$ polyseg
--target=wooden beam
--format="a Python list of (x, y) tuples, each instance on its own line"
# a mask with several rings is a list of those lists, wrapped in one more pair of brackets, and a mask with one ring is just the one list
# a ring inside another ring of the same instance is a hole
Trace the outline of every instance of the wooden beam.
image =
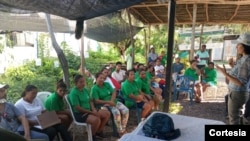
[(162, 23), (164, 22), (152, 11), (149, 7), (146, 7), (154, 16), (156, 19)]
[[(228, 20), (224, 20), (220, 21), (216, 21), (204, 22), (206, 23), (202, 22), (197, 22), (196, 20), (196, 24), (209, 24), (213, 25), (222, 24), (249, 24), (249, 21), (231, 21), (231, 22)], [(186, 21), (183, 22), (179, 21), (179, 23), (174, 23), (177, 25), (181, 25), (185, 24), (188, 25), (192, 25), (192, 22)], [(167, 25), (167, 23), (163, 23), (151, 22), (150, 25), (154, 26), (157, 25)], [(144, 26), (148, 25), (149, 25), (149, 24), (149, 23), (147, 24)]]
[(179, 4), (196, 4), (194, 3), (199, 4), (218, 4), (233, 5), (250, 5), (250, 1), (248, 0), (239, 0), (235, 1), (221, 0), (176, 0), (176, 3)]
[(205, 4), (205, 8), (206, 12), (205, 10), (206, 14), (206, 22), (209, 22), (209, 18), (208, 9), (208, 4)]
[[(200, 4), (212, 4), (217, 5), (221, 4), (226, 5), (250, 5), (250, 1), (248, 0), (243, 0), (233, 1), (217, 0), (176, 0), (176, 4), (195, 4), (193, 3)], [(133, 7), (138, 8), (142, 7), (140, 8), (146, 7), (150, 7), (167, 6), (168, 4), (169, 3), (159, 4), (156, 2), (154, 3), (149, 3), (151, 4), (143, 3), (136, 5), (130, 6)]]
[(130, 8), (127, 9), (130, 10), (131, 10), (141, 17), (145, 22), (145, 23), (149, 23), (149, 21), (141, 14), (135, 9), (130, 7)]
[(186, 3), (186, 10), (190, 18), (190, 22), (192, 22), (192, 18), (193, 19), (191, 14), (189, 10), (188, 9), (188, 5)]
[(168, 4), (166, 3), (164, 4), (142, 4), (130, 6), (134, 8), (139, 8), (152, 7), (166, 6), (168, 6)]
[(237, 15), (239, 7), (241, 6), (239, 5), (237, 5), (237, 6), (234, 13), (230, 19), (228, 20), (231, 21), (232, 21), (235, 16)]

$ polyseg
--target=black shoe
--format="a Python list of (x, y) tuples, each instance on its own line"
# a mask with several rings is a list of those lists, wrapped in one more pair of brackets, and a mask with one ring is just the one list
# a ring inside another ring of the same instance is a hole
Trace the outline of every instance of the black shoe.
[(96, 137), (96, 136), (92, 136), (92, 140), (95, 141), (99, 141), (101, 140)]
[(100, 133), (96, 133), (96, 137), (97, 136), (101, 138), (107, 138), (107, 136), (102, 132), (98, 132)]

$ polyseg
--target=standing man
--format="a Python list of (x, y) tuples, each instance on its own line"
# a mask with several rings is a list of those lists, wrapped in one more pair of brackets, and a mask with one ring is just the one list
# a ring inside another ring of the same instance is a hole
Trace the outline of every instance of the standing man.
[(199, 61), (197, 65), (198, 68), (201, 69), (202, 69), (206, 66), (209, 59), (209, 54), (206, 50), (206, 45), (202, 45), (200, 50), (196, 52), (196, 56), (198, 57)]
[(155, 49), (153, 45), (151, 45), (150, 49), (150, 53), (148, 55), (148, 63), (153, 62), (155, 62), (158, 57), (158, 55), (155, 51)]
[(132, 61), (132, 50), (129, 50), (128, 52), (128, 56), (127, 54), (125, 61), (126, 59), (126, 68), (127, 70), (131, 70), (133, 66), (132, 65), (133, 61), (132, 63), (133, 59)]

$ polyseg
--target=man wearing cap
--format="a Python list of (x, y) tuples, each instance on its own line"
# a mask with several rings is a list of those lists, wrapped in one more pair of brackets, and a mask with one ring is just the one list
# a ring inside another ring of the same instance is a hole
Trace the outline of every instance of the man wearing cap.
[(247, 91), (247, 84), (250, 78), (250, 33), (245, 33), (241, 35), (240, 36), (237, 40), (239, 42), (237, 45), (237, 53), (242, 55), (242, 57), (238, 59), (237, 59), (236, 63), (231, 70), (231, 72), (227, 73), (226, 69), (221, 67), (217, 65), (216, 66), (217, 69), (222, 72), (222, 73), (229, 81), (228, 87), (229, 91), (228, 102), (228, 106), (229, 124), (235, 125), (240, 124), (240, 110), (245, 103), (249, 96), (248, 92)]
[[(24, 115), (22, 115), (16, 107), (12, 104), (6, 101), (6, 90), (9, 86), (4, 84), (0, 84), (0, 128), (6, 129), (7, 130), (24, 136), (24, 138), (28, 140), (33, 139), (42, 139), (45, 141), (49, 141), (49, 137), (45, 134), (30, 130), (28, 121), (27, 120)], [(10, 138), (6, 139), (7, 140), (11, 140), (11, 135)]]
[(151, 45), (150, 49), (150, 53), (148, 55), (148, 62), (150, 63), (151, 62), (155, 62), (158, 57), (158, 55), (159, 54), (155, 53), (155, 49), (153, 45)]

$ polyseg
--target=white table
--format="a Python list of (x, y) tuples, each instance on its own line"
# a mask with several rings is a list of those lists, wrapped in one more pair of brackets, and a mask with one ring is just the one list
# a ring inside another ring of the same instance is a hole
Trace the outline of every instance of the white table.
[(173, 141), (204, 141), (205, 139), (205, 125), (221, 125), (225, 124), (224, 122), (220, 121), (213, 120), (187, 116), (172, 114), (161, 112), (153, 112), (145, 121), (141, 122), (133, 132), (123, 135), (121, 139), (118, 140), (121, 141), (162, 141), (162, 140), (146, 137), (145, 137), (143, 131), (142, 133), (142, 128), (144, 124), (153, 114), (158, 113), (167, 114), (171, 117), (172, 117), (174, 123), (175, 129), (179, 128), (182, 135)]

